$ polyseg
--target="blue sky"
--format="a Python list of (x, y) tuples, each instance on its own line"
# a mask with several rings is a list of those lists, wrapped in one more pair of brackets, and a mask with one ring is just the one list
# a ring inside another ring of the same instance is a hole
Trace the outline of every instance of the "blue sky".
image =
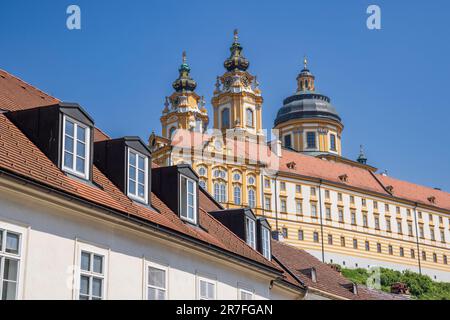
[[(356, 159), (360, 144), (364, 144), (369, 163), (383, 170), (387, 169), (391, 176), (450, 191), (450, 154), (448, 122), (450, 115), (450, 105), (447, 95), (450, 83), (450, 26), (449, 21), (450, 3), (446, 1), (300, 1), (239, 1), (234, 2), (212, 1), (104, 1), (94, 0), (24, 1), (2, 0), (0, 6), (0, 67), (63, 100), (77, 102), (89, 111), (98, 126), (112, 136), (139, 135), (146, 141), (151, 131), (160, 132), (160, 117), (165, 96), (172, 93), (171, 83), (176, 78), (182, 50), (186, 50), (193, 77), (198, 83), (197, 93), (205, 95), (211, 116), (210, 100), (216, 76), (224, 72), (223, 61), (228, 56), (234, 28), (238, 28), (245, 55), (250, 61), (250, 72), (258, 76), (264, 98), (263, 125), (270, 129), (283, 99), (295, 91), (295, 78), (301, 68), (304, 54), (309, 57), (311, 71), (316, 75), (316, 88), (331, 98), (344, 122), (343, 147), (344, 156)], [(371, 4), (380, 5), (382, 13), (382, 30), (372, 31), (366, 28), (366, 8)], [(81, 7), (82, 30), (69, 31), (66, 27), (66, 7), (75, 3)]]

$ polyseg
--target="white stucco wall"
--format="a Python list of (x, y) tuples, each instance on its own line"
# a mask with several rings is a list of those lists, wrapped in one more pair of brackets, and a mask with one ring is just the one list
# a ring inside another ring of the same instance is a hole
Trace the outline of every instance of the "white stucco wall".
[(105, 275), (104, 298), (109, 299), (146, 299), (146, 276), (147, 264), (151, 263), (167, 268), (168, 299), (197, 299), (198, 277), (210, 278), (216, 285), (216, 299), (238, 299), (239, 287), (254, 292), (254, 299), (287, 299), (295, 297), (287, 291), (269, 289), (270, 280), (268, 276), (229, 262), (157, 238), (152, 235), (97, 218), (57, 205), (10, 190), (0, 185), (0, 228), (22, 233), (18, 299), (75, 299), (78, 295), (72, 284), (73, 277), (78, 282), (79, 276), (73, 267), (79, 265), (80, 249), (100, 254), (105, 256)]

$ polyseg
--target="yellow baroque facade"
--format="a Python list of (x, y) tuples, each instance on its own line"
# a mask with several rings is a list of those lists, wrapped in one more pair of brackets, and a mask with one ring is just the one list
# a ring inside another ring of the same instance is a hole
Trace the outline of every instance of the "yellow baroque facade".
[[(376, 168), (368, 164), (362, 149), (356, 161), (343, 157), (341, 139), (344, 126), (330, 98), (316, 91), (315, 77), (308, 68), (307, 60), (297, 78), (297, 91), (285, 99), (274, 122), (274, 128), (279, 131), (270, 143), (262, 127), (263, 100), (256, 77), (248, 72), (249, 62), (243, 55), (236, 31), (230, 56), (224, 63), (225, 73), (217, 79), (211, 102), (213, 109), (213, 128), (207, 131), (208, 116), (202, 99), (194, 92), (196, 84), (189, 76), (190, 69), (184, 57), (179, 77), (173, 84), (175, 91), (167, 100), (161, 118), (162, 136), (151, 134), (149, 141), (153, 154), (153, 161), (159, 165), (170, 165), (183, 162), (191, 164), (200, 177), (200, 184), (226, 208), (251, 207), (257, 215), (265, 216), (280, 239), (306, 250), (327, 263), (336, 263), (350, 268), (378, 266), (424, 273), (437, 280), (450, 282), (450, 193), (414, 184), (378, 173)], [(187, 107), (179, 102), (180, 97), (187, 97)]]

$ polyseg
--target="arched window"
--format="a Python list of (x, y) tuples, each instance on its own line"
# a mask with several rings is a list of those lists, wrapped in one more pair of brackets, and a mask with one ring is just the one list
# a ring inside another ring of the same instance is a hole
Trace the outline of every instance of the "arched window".
[(305, 80), (305, 90), (308, 90), (308, 80)]
[(255, 190), (253, 188), (249, 188), (248, 191), (248, 203), (250, 208), (254, 208), (256, 207), (255, 194)]
[(214, 197), (216, 201), (221, 202), (226, 202), (226, 184), (224, 183), (215, 183), (214, 186)]
[(229, 108), (226, 108), (222, 110), (221, 115), (221, 128), (226, 128), (224, 129), (230, 128), (230, 113)]
[(234, 202), (236, 205), (240, 205), (241, 203), (241, 188), (239, 186), (235, 186), (234, 189)]
[(249, 127), (254, 127), (253, 110), (249, 108), (247, 108), (246, 111), (246, 126)]
[(199, 186), (200, 186), (204, 189), (206, 190), (206, 182), (203, 180), (199, 180)]
[(173, 135), (176, 130), (176, 127), (171, 127), (169, 131), (169, 135), (168, 138), (171, 139), (173, 138)]
[(204, 167), (199, 167), (198, 172), (199, 175), (201, 176), (205, 176), (206, 174), (206, 168)]

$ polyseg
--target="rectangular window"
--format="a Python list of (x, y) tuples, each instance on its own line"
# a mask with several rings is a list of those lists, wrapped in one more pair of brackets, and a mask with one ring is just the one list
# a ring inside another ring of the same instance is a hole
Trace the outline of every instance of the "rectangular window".
[(344, 247), (346, 246), (345, 239), (345, 237), (343, 236), (341, 236), (340, 239), (341, 246)]
[(148, 157), (142, 155), (128, 148), (128, 196), (138, 200), (143, 201), (147, 204), (148, 192)]
[(408, 235), (412, 237), (413, 235), (413, 227), (411, 223), (408, 223)]
[(369, 241), (365, 241), (365, 249), (366, 251), (370, 251), (370, 245)]
[(79, 297), (80, 300), (99, 300), (103, 299), (104, 295), (104, 256), (100, 255), (90, 252), (85, 251), (81, 251), (80, 262), (80, 274)]
[(315, 149), (316, 147), (316, 133), (314, 132), (308, 132), (306, 133), (307, 137), (307, 148), (310, 149)]
[(367, 214), (364, 214), (363, 217), (363, 226), (367, 228), (368, 226), (368, 219)]
[(241, 289), (239, 289), (239, 299), (242, 300), (253, 300), (253, 296), (254, 296), (253, 292), (247, 290)]
[(389, 218), (386, 220), (386, 230), (389, 232), (391, 232), (391, 222)]
[(444, 230), (441, 230), (440, 233), (440, 238), (442, 243), (445, 243), (445, 235)]
[(296, 185), (296, 193), (301, 193), (301, 185)]
[(421, 219), (422, 219), (422, 213), (420, 210), (418, 213), (418, 218)]
[(419, 227), (419, 229), (420, 237), (423, 238), (424, 238), (424, 229), (422, 225)]
[(399, 214), (400, 214), (400, 207), (397, 206), (396, 209), (396, 213)]
[(329, 245), (333, 245), (333, 236), (330, 234), (328, 234), (328, 243)]
[(422, 260), (425, 261), (427, 260), (427, 256), (425, 251), (422, 251)]
[(358, 243), (357, 239), (353, 239), (353, 247), (354, 249), (358, 249)]
[(281, 211), (282, 213), (286, 213), (287, 211), (287, 206), (286, 201), (285, 199), (281, 199), (280, 201), (281, 207)]
[(314, 232), (313, 235), (313, 241), (317, 243), (318, 241), (319, 243), (319, 236), (318, 232)]
[(342, 193), (338, 193), (338, 201), (341, 201), (342, 203), (343, 199)]
[(399, 234), (402, 234), (402, 223), (401, 221), (397, 221), (397, 230)]
[(0, 230), (0, 300), (16, 300), (17, 296), (19, 280), (20, 254), (21, 235), (17, 233), (4, 230)]
[(366, 199), (364, 198), (361, 199), (362, 206), (364, 206), (365, 208), (366, 204)]
[(331, 151), (335, 151), (337, 150), (336, 147), (336, 135), (332, 134), (330, 134), (330, 149)]
[(64, 116), (63, 125), (64, 136), (63, 139), (63, 170), (71, 173), (86, 179), (89, 179), (90, 153), (90, 132), (88, 127), (76, 121)]
[(265, 210), (271, 210), (271, 198), (269, 197), (265, 197)]
[(342, 209), (339, 209), (338, 212), (339, 218), (339, 222), (342, 223), (344, 222), (344, 214)]
[(261, 234), (262, 240), (262, 253), (265, 258), (269, 260), (271, 260), (271, 256), (270, 241), (271, 241), (270, 230), (266, 228), (263, 227), (262, 230), (262, 236)]
[(391, 245), (389, 245), (388, 248), (389, 255), (393, 255), (393, 246)]
[(327, 220), (331, 220), (332, 218), (331, 213), (331, 209), (330, 207), (326, 207), (326, 218)]
[(311, 216), (314, 218), (318, 217), (317, 216), (317, 205), (315, 204), (311, 204)]
[(448, 263), (447, 255), (443, 255), (443, 262), (446, 266)]
[(377, 243), (377, 251), (378, 253), (382, 253), (382, 247), (380, 243)]
[(280, 190), (282, 191), (286, 191), (286, 183), (284, 182), (280, 182)]
[(385, 204), (385, 212), (389, 212), (390, 211), (389, 206), (389, 204)]
[(325, 190), (325, 197), (326, 199), (330, 199), (330, 191), (329, 190)]
[(407, 209), (407, 216), (410, 217), (411, 215), (411, 210), (409, 209)]
[(197, 223), (197, 190), (195, 181), (184, 176), (181, 176), (180, 181), (180, 218), (184, 219), (193, 223)]
[(400, 252), (400, 256), (403, 257), (404, 257), (404, 248), (402, 247), (400, 247), (399, 252)]
[(380, 224), (378, 215), (377, 217), (376, 215), (374, 219), (375, 225), (375, 229), (379, 230), (380, 228)]
[(351, 223), (352, 225), (356, 225), (356, 213), (353, 211), (351, 211)]
[(270, 188), (270, 180), (269, 179), (265, 179), (264, 182), (265, 189), (266, 188)]
[(354, 196), (350, 196), (350, 203), (353, 204), (355, 203), (355, 199)]
[(436, 263), (437, 263), (437, 254), (435, 253), (433, 253), (433, 262)]
[(410, 255), (412, 259), (415, 259), (415, 250), (414, 249), (410, 249)]
[(301, 215), (302, 213), (302, 202), (299, 200), (297, 200), (296, 203), (296, 213), (297, 215)]
[(147, 300), (167, 300), (167, 273), (166, 269), (157, 268), (152, 266), (148, 266), (148, 270), (147, 293)]
[(312, 196), (316, 196), (316, 188), (314, 187), (310, 187), (310, 195)]
[(256, 244), (255, 227), (255, 222), (254, 220), (247, 217), (246, 218), (246, 228), (247, 244), (253, 248), (254, 249), (256, 248)]
[(282, 230), (282, 235), (286, 240), (288, 237), (288, 229), (285, 227), (283, 227)]
[(303, 241), (304, 239), (304, 231), (302, 230), (298, 230), (298, 240), (299, 240)]
[(373, 207), (374, 209), (378, 209), (378, 202), (377, 201), (373, 201)]
[(430, 229), (430, 236), (432, 241), (435, 241), (435, 234), (434, 229)]
[(215, 282), (214, 282), (207, 279), (201, 278), (199, 280), (199, 299), (202, 300), (215, 300), (216, 294), (215, 290), (216, 290)]
[(284, 147), (287, 148), (292, 148), (292, 139), (290, 134), (284, 136)]

